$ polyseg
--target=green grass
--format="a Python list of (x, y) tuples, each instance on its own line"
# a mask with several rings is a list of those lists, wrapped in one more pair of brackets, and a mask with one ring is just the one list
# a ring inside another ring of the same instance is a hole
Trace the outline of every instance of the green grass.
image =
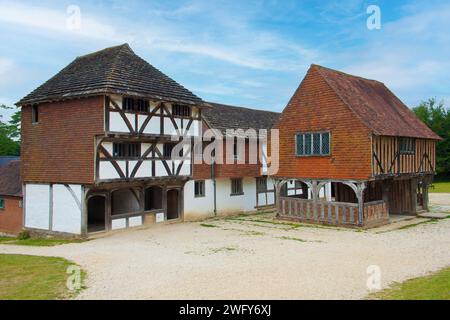
[(397, 283), (393, 285), (388, 289), (369, 295), (369, 299), (396, 300), (450, 300), (450, 268), (447, 268), (430, 275), (409, 280), (402, 283)]
[(30, 238), (21, 240), (17, 238), (7, 237), (0, 237), (0, 244), (20, 245), (29, 246), (54, 246), (71, 243), (77, 243), (85, 241), (83, 240), (77, 240), (59, 239), (47, 238)]
[(217, 228), (217, 226), (212, 224), (209, 224), (204, 223), (200, 224), (200, 226), (208, 228)]
[(450, 181), (445, 181), (447, 182), (434, 182), (432, 185), (435, 187), (433, 188), (432, 186), (429, 190), (430, 193), (450, 193)]
[[(66, 272), (68, 267), (75, 264), (62, 258), (7, 254), (0, 254), (0, 300), (50, 300), (71, 298), (79, 292), (70, 292), (66, 285), (67, 280), (70, 275)], [(81, 271), (81, 285), (85, 277), (85, 273)]]

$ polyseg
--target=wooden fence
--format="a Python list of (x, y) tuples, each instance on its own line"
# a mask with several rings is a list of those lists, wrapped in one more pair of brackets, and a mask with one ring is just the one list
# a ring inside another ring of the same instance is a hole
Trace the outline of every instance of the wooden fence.
[(280, 197), (280, 201), (278, 210), (279, 214), (279, 218), (284, 219), (311, 223), (330, 224), (328, 225), (371, 227), (387, 223), (389, 219), (387, 207), (384, 201), (377, 201), (364, 204), (363, 220), (360, 224), (357, 203), (318, 201), (314, 201), (310, 199), (304, 199), (292, 197)]

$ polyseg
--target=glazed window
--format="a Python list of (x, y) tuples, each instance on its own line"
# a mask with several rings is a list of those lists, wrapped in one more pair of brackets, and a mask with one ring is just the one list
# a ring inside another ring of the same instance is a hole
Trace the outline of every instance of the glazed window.
[(33, 105), (32, 108), (32, 123), (38, 123), (39, 119), (39, 114), (38, 105)]
[(124, 96), (122, 103), (122, 109), (125, 111), (134, 111), (135, 109), (135, 100), (132, 98), (125, 98)]
[(267, 187), (267, 177), (258, 177), (257, 180), (257, 191), (260, 192), (266, 192), (268, 188)]
[(205, 197), (205, 181), (203, 180), (199, 180), (201, 181), (195, 181), (194, 184), (194, 196), (198, 198), (199, 197)]
[(141, 147), (140, 143), (114, 143), (113, 146), (113, 157), (120, 158), (136, 158), (141, 156)]
[(231, 179), (231, 195), (243, 195), (243, 182), (242, 178), (239, 178), (235, 179)]
[[(165, 143), (163, 147), (163, 157), (168, 158), (172, 158), (172, 154), (174, 147), (175, 149), (176, 144), (170, 143)], [(183, 157), (183, 149), (181, 149), (179, 153), (179, 157)]]
[(400, 154), (407, 155), (414, 155), (415, 153), (415, 139), (411, 138), (400, 138), (399, 146), (400, 152)]
[(0, 198), (0, 209), (4, 209), (5, 207), (5, 202), (3, 198)]
[(143, 112), (149, 112), (149, 101), (147, 100), (142, 99), (138, 99), (137, 101), (136, 99), (136, 111)]
[(183, 105), (174, 104), (172, 107), (172, 115), (177, 116), (190, 117), (191, 115), (191, 109), (189, 106)]
[(313, 133), (300, 133), (296, 135), (296, 156), (325, 156), (330, 155), (330, 132), (324, 132), (322, 133), (318, 132)]

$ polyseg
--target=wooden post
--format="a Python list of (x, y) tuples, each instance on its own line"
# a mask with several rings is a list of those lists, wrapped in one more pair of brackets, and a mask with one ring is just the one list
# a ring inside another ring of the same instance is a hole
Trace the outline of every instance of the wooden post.
[(366, 188), (366, 184), (363, 182), (357, 184), (357, 191), (356, 193), (358, 201), (358, 222), (359, 226), (363, 226), (364, 222), (363, 220), (364, 216), (364, 189)]
[(385, 201), (386, 205), (386, 207), (388, 210), (389, 213), (389, 202), (390, 204), (389, 198), (390, 190), (392, 182), (391, 180), (383, 180), (382, 183), (382, 200)]
[(423, 206), (424, 210), (428, 212), (429, 210), (429, 199), (428, 192), (429, 186), (428, 182), (424, 181), (422, 185), (423, 199)]
[(417, 195), (418, 183), (418, 179), (416, 178), (412, 178), (411, 181), (411, 214), (417, 215)]
[(318, 193), (318, 184), (316, 180), (313, 180), (311, 184), (312, 188), (313, 206), (313, 213), (314, 219), (316, 219), (318, 215), (317, 209)]

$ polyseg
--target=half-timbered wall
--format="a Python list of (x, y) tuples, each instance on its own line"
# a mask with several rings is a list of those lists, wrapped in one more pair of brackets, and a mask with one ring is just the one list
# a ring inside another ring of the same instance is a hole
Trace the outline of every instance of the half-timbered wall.
[(435, 140), (415, 139), (414, 143), (415, 147), (415, 152), (403, 154), (400, 151), (400, 137), (374, 136), (372, 138), (373, 159), (372, 162), (372, 176), (389, 175), (412, 173), (432, 173), (435, 169)]
[(96, 169), (97, 181), (105, 180), (128, 179), (137, 179), (158, 177), (191, 176), (191, 145), (183, 145), (183, 157), (178, 159), (171, 159), (170, 157), (164, 156), (163, 152), (164, 144), (161, 142), (139, 142), (141, 151), (139, 157), (131, 157), (127, 158), (119, 157), (113, 155), (113, 141), (103, 141), (98, 144), (97, 151), (98, 160), (96, 164)]
[(200, 136), (201, 123), (200, 110), (196, 107), (191, 106), (191, 116), (176, 116), (172, 114), (172, 104), (167, 102), (157, 101), (149, 101), (149, 107), (148, 112), (142, 111), (132, 111), (124, 110), (122, 106), (122, 96), (114, 95), (106, 97), (105, 120), (105, 132), (146, 135), (175, 135)]

